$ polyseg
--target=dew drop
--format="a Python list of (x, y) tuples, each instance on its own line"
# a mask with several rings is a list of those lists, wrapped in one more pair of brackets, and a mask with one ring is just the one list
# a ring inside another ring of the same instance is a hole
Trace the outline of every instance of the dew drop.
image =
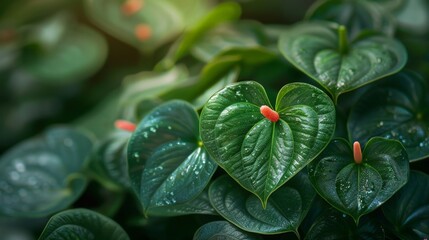
[(24, 164), (21, 162), (19, 161), (15, 163), (15, 167), (18, 172), (23, 172), (27, 169), (26, 168)]

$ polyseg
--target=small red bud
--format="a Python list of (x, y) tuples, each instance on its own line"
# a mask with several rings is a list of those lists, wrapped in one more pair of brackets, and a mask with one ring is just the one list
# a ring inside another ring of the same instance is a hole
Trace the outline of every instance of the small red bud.
[(129, 16), (134, 14), (140, 10), (142, 10), (141, 9), (143, 5), (143, 0), (126, 0), (126, 1), (122, 6), (122, 11), (125, 15)]
[(260, 110), (261, 114), (269, 120), (273, 122), (277, 122), (279, 119), (279, 114), (275, 111), (273, 110), (269, 107), (265, 105), (262, 105), (260, 108)]
[(362, 162), (362, 153), (360, 143), (357, 141), (355, 141), (353, 145), (353, 150), (354, 160), (356, 164), (361, 164)]
[(135, 36), (141, 41), (145, 41), (149, 39), (152, 35), (152, 30), (150, 26), (146, 24), (138, 24), (135, 28)]
[(124, 120), (116, 120), (114, 124), (116, 128), (122, 130), (130, 132), (134, 132), (136, 128), (136, 125), (134, 123)]

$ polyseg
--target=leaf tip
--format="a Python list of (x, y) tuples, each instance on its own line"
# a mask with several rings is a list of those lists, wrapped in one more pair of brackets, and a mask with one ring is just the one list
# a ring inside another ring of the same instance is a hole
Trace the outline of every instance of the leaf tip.
[(130, 132), (134, 132), (136, 128), (136, 125), (134, 123), (124, 120), (116, 120), (114, 124), (116, 128), (122, 130)]
[(353, 152), (354, 160), (356, 164), (361, 164), (362, 162), (362, 155), (361, 146), (359, 142), (357, 141), (356, 140), (353, 144)]
[(276, 111), (272, 110), (269, 106), (265, 105), (263, 105), (260, 107), (260, 111), (263, 116), (272, 122), (277, 122), (279, 119), (279, 115)]

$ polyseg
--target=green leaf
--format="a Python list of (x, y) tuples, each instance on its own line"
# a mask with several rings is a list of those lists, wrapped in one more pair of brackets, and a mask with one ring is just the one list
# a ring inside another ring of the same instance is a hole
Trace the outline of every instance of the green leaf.
[(119, 190), (130, 187), (130, 183), (127, 166), (127, 157), (126, 148), (131, 134), (124, 131), (119, 131), (112, 134), (102, 141), (95, 151), (91, 160), (88, 165), (90, 171), (96, 179), (98, 179), (101, 184), (110, 189), (115, 190)]
[(333, 23), (325, 22), (305, 22), (294, 25), (283, 33), (279, 41), (279, 47), (285, 58), (297, 68), (318, 82), (331, 93), (335, 101), (341, 93), (353, 90), (374, 81), (399, 71), (405, 64), (407, 60), (407, 52), (403, 45), (399, 42), (393, 39), (378, 35), (372, 35), (362, 36), (348, 43), (346, 35), (346, 29), (342, 26)]
[(370, 1), (358, 1), (336, 0), (321, 0), (311, 8), (307, 14), (307, 18), (311, 20), (325, 20), (335, 22), (345, 26), (349, 32), (349, 36), (352, 40), (360, 34), (363, 30), (373, 30), (382, 32), (389, 36), (393, 35), (395, 29), (394, 20), (390, 13), (384, 8), (378, 4)]
[[(151, 52), (163, 45), (171, 41), (176, 37), (188, 26), (193, 24), (207, 12), (208, 5), (207, 1), (193, 0), (144, 0), (135, 1), (99, 0), (84, 1), (87, 12), (94, 22), (110, 34), (144, 52)], [(130, 12), (124, 11), (125, 5), (131, 3), (134, 9)], [(144, 35), (138, 36), (139, 27), (144, 29)]]
[(408, 152), (410, 162), (423, 159), (429, 156), (429, 89), (425, 81), (419, 76), (411, 72), (402, 72), (387, 79), (369, 90), (366, 94), (362, 95), (358, 101), (351, 110), (347, 123), (350, 139), (359, 141), (364, 143), (374, 136), (378, 136), (386, 138), (399, 140)]
[(241, 11), (240, 7), (237, 3), (231, 2), (226, 2), (218, 5), (208, 13), (204, 18), (200, 20), (191, 28), (184, 33), (182, 38), (177, 42), (175, 44), (161, 64), (167, 65), (171, 65), (183, 57), (192, 49), (194, 45), (198, 43), (201, 38), (209, 31), (214, 28), (218, 25), (222, 23), (231, 21), (236, 20), (240, 17)]
[[(43, 43), (53, 45), (43, 51), (27, 51), (22, 60), (22, 68), (39, 80), (49, 84), (64, 84), (86, 79), (97, 71), (103, 64), (107, 56), (107, 44), (104, 38), (98, 33), (90, 28), (83, 25), (73, 25), (57, 26), (64, 23), (58, 23), (53, 22), (48, 27), (47, 24), (41, 26), (40, 32), (44, 31), (44, 37), (47, 38), (48, 43)], [(49, 43), (52, 39), (52, 33), (59, 34), (58, 39), (55, 43)], [(55, 33), (55, 31), (66, 31), (63, 33)], [(66, 28), (62, 30), (58, 28)]]
[(411, 171), (409, 182), (388, 201), (382, 207), (384, 215), (393, 226), (394, 233), (402, 239), (424, 239), (429, 237), (429, 176), (424, 173), (416, 171)]
[(310, 229), (306, 234), (304, 240), (323, 240), (340, 239), (344, 240), (373, 239), (377, 239), (384, 240), (385, 238), (384, 230), (374, 217), (363, 217), (360, 223), (356, 225), (352, 218), (351, 218), (346, 215), (331, 208), (328, 208), (323, 211), (314, 222)]
[(270, 195), (303, 168), (322, 151), (332, 137), (335, 126), (335, 110), (332, 102), (327, 95), (317, 88), (307, 84), (297, 83), (285, 85), (280, 91), (277, 98), (276, 111), (280, 114), (280, 119), (274, 123), (263, 116), (259, 110), (262, 105), (270, 106), (267, 96), (262, 86), (255, 82), (241, 82), (229, 86), (212, 96), (202, 110), (200, 122), (201, 136), (207, 150), (217, 163), (244, 188), (257, 195), (265, 206)]
[(315, 189), (326, 201), (339, 210), (353, 217), (357, 223), (360, 217), (374, 210), (386, 201), (407, 182), (409, 173), (409, 167), (408, 158), (405, 149), (398, 141), (379, 138), (372, 138), (366, 145), (363, 151), (361, 163), (356, 163), (354, 159), (354, 153), (346, 140), (342, 139), (334, 139), (328, 146), (315, 160), (308, 165), (310, 179)]
[(237, 48), (242, 49), (261, 47), (264, 42), (264, 33), (260, 24), (255, 22), (240, 22), (220, 25), (207, 33), (195, 44), (193, 46), (191, 50), (192, 55), (204, 62), (210, 62), (215, 57), (222, 52)]
[(142, 205), (146, 215), (153, 215), (162, 214), (164, 208), (183, 204), (197, 197), (203, 190), (208, 183), (217, 166), (211, 159), (199, 140), (198, 115), (189, 103), (178, 100), (162, 104), (146, 115), (130, 138), (128, 149), (128, 169), (131, 180), (132, 187)]
[(131, 105), (135, 105), (142, 101), (147, 100), (159, 98), (163, 95), (187, 82), (189, 78), (189, 74), (187, 69), (183, 66), (176, 66), (166, 71), (161, 72), (145, 71), (133, 75), (127, 76), (124, 80), (124, 87), (122, 95), (120, 101), (120, 105), (126, 107)]
[(298, 227), (304, 218), (308, 211), (315, 194), (313, 190), (306, 174), (300, 173), (276, 191), (268, 201), (265, 208), (262, 207), (257, 197), (242, 188), (230, 178), (226, 176), (220, 177), (213, 182), (209, 189), (209, 198), (216, 211), (226, 219), (246, 231), (265, 234), (275, 234), (287, 232), (294, 232), (298, 235)]
[(245, 232), (226, 221), (215, 221), (206, 224), (199, 228), (195, 233), (193, 240), (250, 240), (254, 240), (263, 239), (259, 237), (259, 236)]
[(96, 212), (86, 209), (72, 209), (64, 211), (52, 216), (39, 238), (39, 240), (62, 240), (85, 239), (123, 240), (128, 240), (129, 238), (127, 234), (120, 225), (119, 225), (111, 219)]
[(164, 217), (167, 216), (176, 216), (194, 214), (217, 215), (217, 213), (211, 204), (209, 199), (208, 192), (208, 187), (206, 189), (193, 199), (184, 203), (170, 206), (165, 206), (156, 210), (156, 215)]
[(395, 14), (397, 23), (404, 31), (408, 32), (412, 32), (416, 34), (427, 34), (429, 31), (428, 29), (429, 25), (429, 5), (427, 1), (423, 0), (409, 0), (404, 2)]
[(85, 135), (75, 130), (64, 127), (59, 127), (48, 130), (43, 137), (35, 138), (24, 141), (11, 149), (2, 156), (0, 160), (0, 215), (19, 217), (34, 217), (45, 216), (66, 208), (78, 198), (84, 190), (86, 186), (86, 179), (81, 172), (85, 161), (88, 157), (90, 153), (92, 145), (91, 140)]

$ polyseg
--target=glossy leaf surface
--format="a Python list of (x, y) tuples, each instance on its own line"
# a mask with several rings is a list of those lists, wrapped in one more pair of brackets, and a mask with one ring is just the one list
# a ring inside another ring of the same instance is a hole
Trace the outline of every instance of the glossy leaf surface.
[(386, 201), (407, 182), (409, 173), (409, 167), (408, 158), (405, 150), (401, 144), (397, 141), (378, 138), (372, 138), (366, 145), (362, 153), (362, 162), (359, 164), (355, 162), (352, 149), (347, 141), (343, 139), (335, 139), (328, 146), (313, 162), (308, 165), (310, 179), (317, 192), (328, 202), (333, 206), (343, 212), (353, 217), (357, 223), (360, 217), (374, 210)]
[(357, 140), (363, 143), (374, 136), (379, 136), (391, 139), (399, 140), (405, 147), (409, 156), (409, 161), (415, 161), (429, 156), (429, 89), (425, 81), (419, 76), (411, 72), (402, 72), (387, 79), (378, 85), (376, 85), (360, 98), (357, 103), (352, 109), (347, 122), (350, 139)]
[(393, 226), (394, 232), (402, 239), (423, 239), (429, 237), (429, 176), (424, 173), (416, 171), (411, 171), (409, 182), (388, 201), (382, 207), (384, 215)]
[(265, 210), (261, 205), (257, 197), (242, 188), (228, 176), (221, 177), (215, 180), (209, 189), (209, 194), (210, 200), (215, 209), (226, 219), (246, 231), (265, 234), (275, 234), (287, 232), (297, 232), (298, 227), (309, 209), (315, 194), (313, 190), (306, 174), (299, 174), (277, 190), (268, 201)]
[(226, 221), (215, 221), (206, 224), (201, 227), (196, 231), (194, 235), (193, 240), (256, 240), (261, 238), (257, 236), (243, 231), (230, 223)]
[(241, 82), (227, 87), (212, 96), (202, 110), (200, 122), (202, 139), (208, 151), (218, 164), (243, 187), (258, 196), (264, 206), (272, 193), (302, 169), (327, 145), (333, 133), (335, 124), (335, 112), (332, 101), (321, 90), (307, 84), (295, 83), (284, 86), (279, 92), (275, 110), (280, 116), (280, 120), (274, 123), (263, 116), (259, 110), (262, 105), (270, 106), (267, 96), (262, 86), (255, 82)]
[(121, 226), (109, 218), (96, 212), (86, 209), (74, 209), (61, 212), (55, 215), (50, 219), (38, 240), (62, 240), (85, 239), (94, 239), (117, 240), (128, 240), (129, 238), (126, 232), (122, 228)]
[(85, 135), (73, 129), (62, 127), (49, 129), (42, 137), (30, 139), (19, 144), (4, 154), (0, 160), (0, 215), (19, 217), (29, 217), (46, 216), (67, 207), (71, 204), (79, 197), (86, 187), (86, 178), (81, 172), (85, 161), (89, 156), (91, 150), (92, 144), (91, 140)]
[(303, 72), (318, 82), (331, 93), (335, 100), (342, 93), (353, 90), (381, 78), (392, 74), (398, 71), (405, 65), (407, 58), (407, 53), (403, 45), (399, 42), (393, 39), (379, 35), (373, 35), (363, 36), (351, 42), (348, 41), (342, 34), (339, 25), (327, 22), (305, 22), (294, 25), (283, 33), (279, 41), (279, 48), (286, 59)]
[(369, 1), (358, 1), (336, 0), (322, 0), (311, 8), (307, 14), (307, 18), (313, 20), (325, 20), (335, 22), (345, 26), (348, 30), (349, 35), (352, 39), (358, 36), (363, 30), (373, 30), (382, 32), (389, 36), (392, 36), (395, 28), (394, 23), (394, 19), (386, 9), (376, 3)]
[(177, 100), (162, 104), (146, 115), (130, 138), (128, 149), (128, 169), (132, 187), (144, 208), (146, 215), (155, 215), (159, 212), (163, 212), (163, 208), (186, 203), (199, 195), (208, 183), (217, 166), (211, 159), (199, 140), (198, 115), (189, 103)]

